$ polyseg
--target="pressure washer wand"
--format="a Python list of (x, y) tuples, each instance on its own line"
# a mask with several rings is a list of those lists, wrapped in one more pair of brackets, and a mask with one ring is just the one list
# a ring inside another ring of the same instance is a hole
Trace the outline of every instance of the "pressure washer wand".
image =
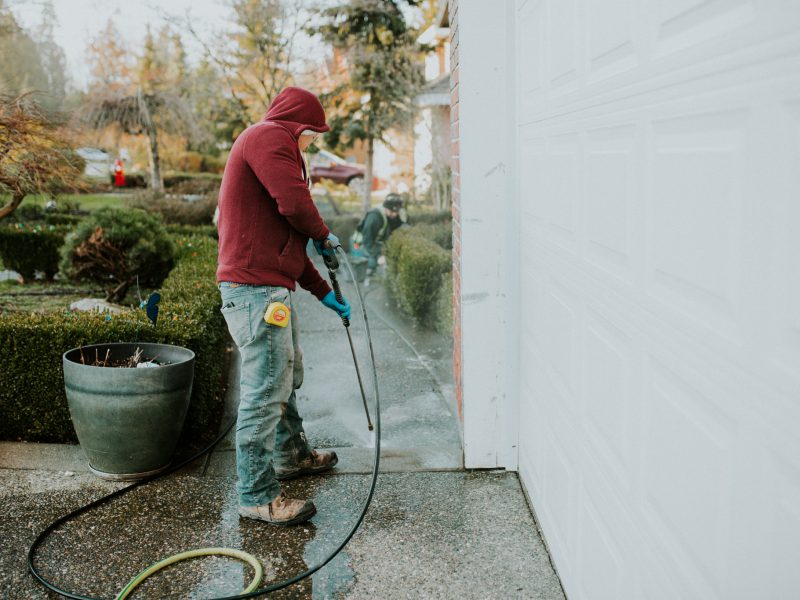
[[(339, 267), (339, 262), (335, 255), (335, 249), (329, 240), (325, 240), (324, 247), (327, 251), (322, 254), (336, 299), (340, 304), (344, 304), (344, 299), (336, 276), (336, 272)], [(368, 425), (369, 432), (374, 429), (371, 419), (359, 366), (350, 330), (350, 323), (349, 318), (345, 316), (340, 316), (346, 331), (355, 367)]]

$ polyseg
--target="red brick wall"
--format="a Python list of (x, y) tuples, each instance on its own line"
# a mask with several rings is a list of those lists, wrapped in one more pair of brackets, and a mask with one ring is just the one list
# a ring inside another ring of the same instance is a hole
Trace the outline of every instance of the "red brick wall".
[(453, 308), (454, 324), (453, 328), (454, 338), (454, 371), (456, 399), (459, 415), (463, 423), (462, 342), (461, 317), (461, 237), (460, 154), (459, 121), (459, 61), (458, 30), (458, 0), (448, 0), (449, 23), (451, 39), (451, 155), (452, 177), (453, 250), (453, 281), (454, 285)]

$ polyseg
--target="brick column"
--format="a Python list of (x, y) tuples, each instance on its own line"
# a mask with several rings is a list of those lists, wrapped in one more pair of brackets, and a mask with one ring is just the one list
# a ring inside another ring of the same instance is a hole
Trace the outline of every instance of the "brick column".
[(449, 0), (450, 49), (451, 53), (451, 108), (450, 112), (451, 126), (452, 209), (453, 221), (453, 312), (454, 360), (454, 374), (456, 399), (459, 415), (463, 422), (462, 338), (461, 299), (461, 192), (460, 165), (459, 110), (459, 58), (458, 35), (458, 0)]

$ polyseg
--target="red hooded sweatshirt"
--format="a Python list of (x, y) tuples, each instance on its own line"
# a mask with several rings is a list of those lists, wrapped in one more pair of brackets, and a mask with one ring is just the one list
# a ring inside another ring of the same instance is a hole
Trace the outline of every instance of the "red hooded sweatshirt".
[(233, 144), (224, 172), (219, 197), (219, 247), (217, 280), (246, 284), (282, 286), (294, 290), (296, 281), (320, 300), (332, 289), (320, 275), (306, 254), (307, 239), (322, 240), (330, 234), (313, 202), (305, 176), (305, 169), (298, 143), (299, 135), (306, 130), (324, 132), (329, 130), (322, 105), (315, 95), (301, 88), (288, 87), (276, 97), (263, 120), (245, 130)]

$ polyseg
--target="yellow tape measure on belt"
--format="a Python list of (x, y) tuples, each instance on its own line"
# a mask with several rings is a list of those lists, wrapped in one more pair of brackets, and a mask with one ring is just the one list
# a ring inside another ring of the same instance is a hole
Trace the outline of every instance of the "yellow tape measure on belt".
[(272, 302), (268, 307), (263, 319), (269, 324), (275, 325), (281, 327), (286, 327), (289, 323), (291, 310), (284, 304), (280, 302)]

